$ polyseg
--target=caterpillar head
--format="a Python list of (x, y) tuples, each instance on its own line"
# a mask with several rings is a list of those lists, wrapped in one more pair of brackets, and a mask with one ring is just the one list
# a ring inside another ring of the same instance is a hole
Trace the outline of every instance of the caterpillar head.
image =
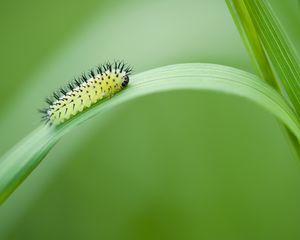
[(121, 85), (122, 85), (123, 89), (124, 88), (128, 85), (129, 81), (129, 77), (128, 74), (125, 74), (122, 78), (123, 81)]

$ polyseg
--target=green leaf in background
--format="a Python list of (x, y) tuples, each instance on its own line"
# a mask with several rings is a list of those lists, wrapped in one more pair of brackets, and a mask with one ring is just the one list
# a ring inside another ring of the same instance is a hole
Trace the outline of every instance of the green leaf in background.
[[(299, 97), (298, 95), (300, 82), (299, 77), (300, 70), (299, 63), (299, 59), (295, 50), (289, 38), (284, 31), (270, 5), (267, 1), (252, 1), (244, 0), (240, 1), (232, 0), (227, 0), (227, 4), (243, 39), (252, 58), (252, 60), (258, 69), (261, 77), (277, 90), (283, 96), (299, 117)], [(300, 153), (299, 142), (291, 132), (287, 131), (291, 144), (293, 144), (299, 159)]]
[(273, 73), (265, 51), (264, 50), (261, 42), (251, 18), (247, 9), (244, 1), (234, 0), (226, 0), (227, 4), (243, 40), (251, 57), (252, 61), (255, 65), (259, 73), (263, 79), (267, 81), (270, 85), (277, 89), (278, 89), (278, 84)]
[(95, 115), (113, 108), (117, 105), (136, 98), (142, 96), (159, 92), (178, 90), (182, 89), (201, 90), (210, 90), (237, 95), (248, 99), (255, 102), (271, 112), (276, 116), (300, 139), (300, 126), (296, 116), (279, 94), (256, 76), (240, 70), (228, 67), (208, 64), (180, 64), (159, 68), (132, 76), (129, 87), (111, 99), (104, 101), (92, 108), (77, 115), (65, 123), (55, 128), (51, 128), (44, 126), (39, 128), (12, 149), (0, 162), (0, 202), (3, 202), (14, 190), (31, 172), (60, 138), (72, 129)]
[[(296, 112), (300, 116), (300, 70), (299, 59), (295, 50), (289, 38), (285, 33), (269, 3), (267, 1), (249, 0), (227, 0), (227, 3), (235, 21), (243, 37), (246, 41), (250, 54), (254, 56), (254, 61), (260, 70), (262, 77), (274, 86), (279, 86), (282, 95)], [(278, 83), (275, 85), (275, 81)]]

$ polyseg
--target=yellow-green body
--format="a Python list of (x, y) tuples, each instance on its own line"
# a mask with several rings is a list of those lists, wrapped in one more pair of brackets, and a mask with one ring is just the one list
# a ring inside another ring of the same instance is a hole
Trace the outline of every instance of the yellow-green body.
[(105, 72), (96, 75), (82, 82), (62, 96), (57, 100), (52, 103), (47, 110), (48, 120), (51, 124), (57, 125), (67, 120), (73, 116), (94, 104), (100, 100), (112, 96), (126, 86), (129, 80), (127, 72), (119, 69), (112, 69)]

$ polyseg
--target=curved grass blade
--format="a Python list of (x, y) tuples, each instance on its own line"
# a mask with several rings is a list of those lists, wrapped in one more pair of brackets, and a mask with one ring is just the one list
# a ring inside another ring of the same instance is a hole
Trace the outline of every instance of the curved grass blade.
[(38, 128), (30, 135), (10, 150), (0, 161), (0, 203), (2, 203), (34, 169), (61, 137), (83, 122), (96, 115), (108, 111), (118, 105), (145, 95), (161, 92), (186, 89), (195, 90), (208, 90), (241, 96), (254, 102), (268, 110), (284, 123), (297, 138), (300, 139), (300, 125), (296, 116), (282, 97), (271, 87), (256, 76), (246, 72), (237, 69), (224, 66), (209, 64), (182, 64), (163, 67), (152, 70), (132, 76), (130, 84), (127, 89), (124, 90), (111, 99), (106, 100), (83, 112), (56, 128), (52, 127), (42, 126)]

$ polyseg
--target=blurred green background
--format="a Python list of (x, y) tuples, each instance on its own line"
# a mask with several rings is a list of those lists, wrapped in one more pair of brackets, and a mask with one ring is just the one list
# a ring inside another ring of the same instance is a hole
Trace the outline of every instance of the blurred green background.
[[(295, 157), (280, 126), (274, 117), (253, 103), (237, 97), (205, 91), (177, 91), (149, 96), (122, 105), (103, 116), (99, 116), (82, 125), (62, 139), (38, 167), (0, 209), (0, 239), (300, 239), (300, 173), (299, 162)], [(2, 1), (0, 9), (0, 47), (1, 57), (0, 114), (1, 155), (40, 124), (40, 117), (36, 109), (43, 105), (43, 98), (73, 77), (106, 60), (123, 59), (130, 63), (137, 72), (169, 64), (193, 62), (205, 62), (228, 65), (255, 73), (248, 55), (224, 2), (219, 0), (151, 1), (45, 1), (29, 0), (24, 2)], [(299, 7), (297, 0), (281, 1), (271, 1), (274, 8), (298, 50), (300, 46)]]

